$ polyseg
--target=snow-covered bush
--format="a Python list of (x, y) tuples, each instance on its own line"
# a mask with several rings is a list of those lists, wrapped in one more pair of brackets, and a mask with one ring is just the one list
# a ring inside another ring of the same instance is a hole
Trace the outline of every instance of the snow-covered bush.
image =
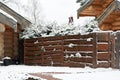
[(36, 26), (32, 25), (31, 27), (25, 29), (23, 33), (21, 34), (21, 38), (33, 38), (42, 37), (55, 36), (59, 36), (70, 35), (83, 34), (81, 35), (85, 34), (89, 34), (91, 32), (99, 31), (98, 25), (97, 22), (98, 21), (92, 20), (88, 23), (85, 24), (87, 25), (81, 26), (77, 25), (77, 26), (65, 24), (61, 25), (56, 24), (58, 23), (53, 23), (45, 25), (40, 25)]
[(84, 34), (88, 34), (92, 32), (100, 31), (99, 27), (98, 26), (98, 22), (96, 20), (92, 20), (86, 24), (83, 26), (82, 25), (81, 32), (79, 33)]
[(24, 29), (24, 32), (19, 36), (22, 38), (34, 38), (42, 36), (41, 35), (40, 32), (41, 34), (41, 29), (38, 27), (42, 27), (40, 26), (31, 25), (31, 26)]

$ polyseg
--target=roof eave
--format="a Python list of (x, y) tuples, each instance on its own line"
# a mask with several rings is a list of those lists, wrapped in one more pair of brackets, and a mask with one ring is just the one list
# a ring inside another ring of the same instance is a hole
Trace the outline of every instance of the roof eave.
[(79, 18), (79, 14), (85, 9), (87, 8), (85, 7), (87, 7), (91, 4), (92, 4), (94, 0), (91, 0), (87, 2), (81, 7), (77, 10), (77, 18)]

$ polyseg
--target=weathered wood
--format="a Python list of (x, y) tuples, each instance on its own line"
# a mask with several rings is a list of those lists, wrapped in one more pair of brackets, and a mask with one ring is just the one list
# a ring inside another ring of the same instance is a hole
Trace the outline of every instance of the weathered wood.
[(94, 57), (93, 63), (93, 67), (96, 68), (97, 64), (97, 47), (96, 42), (97, 44), (97, 37), (96, 39), (97, 35), (95, 32), (94, 35), (93, 40), (94, 38), (93, 43), (93, 59)]
[[(40, 63), (37, 62), (36, 64), (40, 65), (44, 65), (48, 66), (53, 65), (67, 66), (74, 67), (72, 66), (79, 67), (85, 67), (85, 65), (92, 67), (94, 67), (94, 68), (99, 66), (100, 68), (101, 64), (102, 63), (98, 64), (97, 65), (98, 61), (107, 61), (109, 62), (104, 64), (106, 65), (107, 64), (109, 63), (109, 67), (110, 67), (112, 62), (111, 63), (110, 48), (110, 33), (108, 32), (104, 32), (102, 33), (94, 33), (87, 35), (80, 35), (62, 36), (61, 38), (55, 37), (48, 37), (42, 39), (42, 38), (32, 39), (28, 39), (24, 40), (24, 52), (25, 52), (24, 56), (26, 59), (24, 60), (31, 59), (36, 60), (40, 58), (42, 62)], [(29, 62), (29, 64), (34, 64), (36, 63)], [(45, 50), (42, 50), (40, 49), (44, 47)], [(77, 53), (80, 56), (78, 57), (77, 58)], [(37, 43), (35, 44), (33, 43), (37, 41)], [(44, 43), (43, 39), (46, 41)], [(71, 47), (70, 44), (73, 44)], [(73, 63), (74, 65), (71, 64)], [(53, 42), (52, 40), (53, 38)], [(27, 64), (26, 62), (25, 64)], [(103, 66), (105, 67), (107, 66)], [(100, 52), (101, 51), (103, 52)]]
[(110, 54), (108, 53), (99, 53), (97, 54), (98, 56), (97, 55), (98, 59), (98, 60), (102, 61), (101, 60), (103, 61), (107, 61), (105, 60), (110, 61)]

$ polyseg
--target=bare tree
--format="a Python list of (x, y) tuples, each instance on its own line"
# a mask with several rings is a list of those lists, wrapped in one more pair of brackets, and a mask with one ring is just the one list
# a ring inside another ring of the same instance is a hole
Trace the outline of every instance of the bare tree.
[(30, 0), (31, 4), (31, 5), (29, 9), (31, 14), (32, 20), (35, 25), (39, 25), (40, 21), (41, 13), (41, 8), (39, 0)]

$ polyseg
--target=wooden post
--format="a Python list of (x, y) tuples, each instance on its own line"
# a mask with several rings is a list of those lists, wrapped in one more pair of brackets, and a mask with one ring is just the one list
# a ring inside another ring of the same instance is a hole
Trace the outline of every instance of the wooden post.
[(93, 68), (96, 68), (97, 66), (97, 33), (92, 33), (93, 35)]
[(115, 68), (116, 64), (115, 63), (116, 59), (115, 61), (115, 38), (114, 34), (111, 34), (111, 47), (110, 45), (111, 49), (111, 67), (114, 68)]

